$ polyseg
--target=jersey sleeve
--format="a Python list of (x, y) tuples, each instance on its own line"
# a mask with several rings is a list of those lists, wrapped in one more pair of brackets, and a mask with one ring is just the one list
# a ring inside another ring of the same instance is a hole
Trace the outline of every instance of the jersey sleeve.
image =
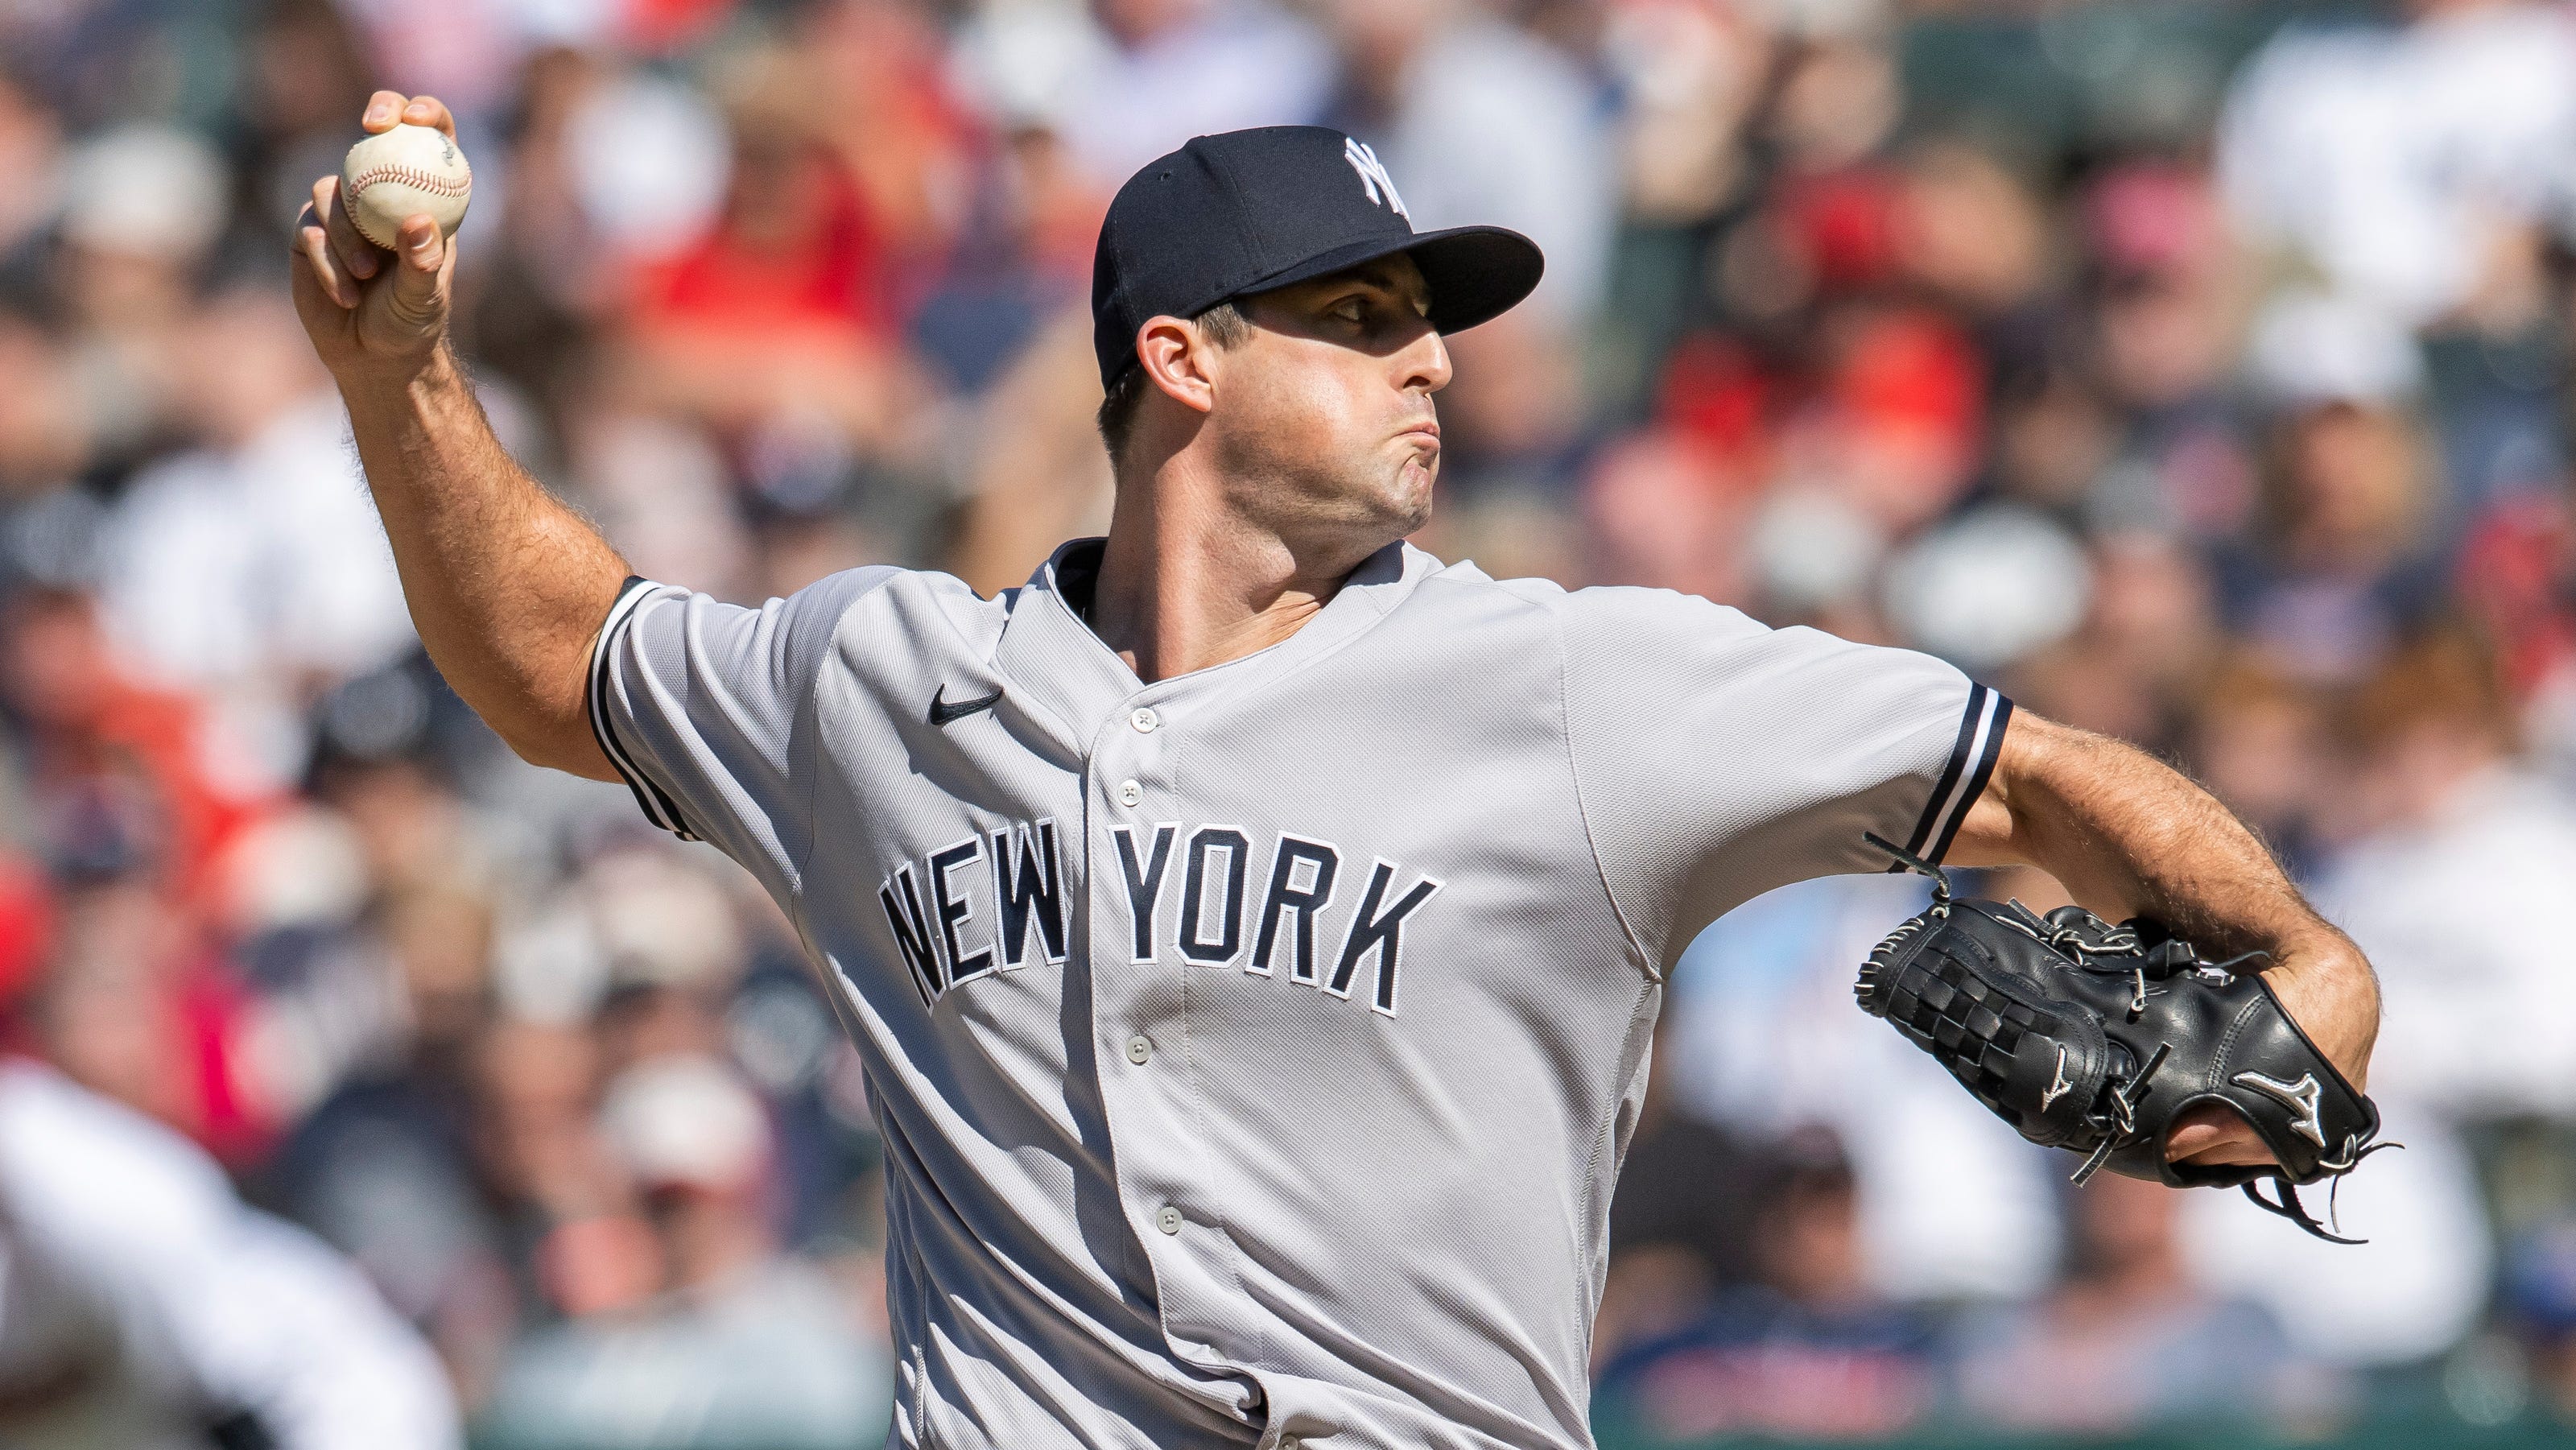
[(1811, 628), (1770, 629), (1734, 610), (1668, 591), (1596, 588), (1565, 596), (1567, 734), (1579, 793), (1606, 885), (1642, 951), (1666, 967), (1709, 921), (1766, 890), (1816, 876), (1889, 870), (1891, 859), (1864, 839), (1873, 833), (1938, 862), (1990, 778), (2012, 708), (2010, 701), (1937, 658), (1913, 651), (1854, 643)]
[(629, 578), (594, 642), (588, 685), (588, 717), (599, 744), (649, 820), (684, 839), (708, 841), (751, 870), (776, 892), (793, 893), (810, 840), (815, 686), (842, 617), (857, 600), (901, 572), (889, 567), (838, 572), (788, 597), (750, 609), (640, 578)]

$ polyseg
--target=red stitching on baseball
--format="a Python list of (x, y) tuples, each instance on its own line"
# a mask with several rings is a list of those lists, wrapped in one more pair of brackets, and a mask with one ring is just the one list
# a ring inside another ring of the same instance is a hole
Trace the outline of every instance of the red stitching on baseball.
[(470, 170), (463, 178), (452, 178), (402, 165), (380, 165), (360, 173), (349, 181), (350, 192), (353, 196), (380, 182), (393, 181), (413, 186), (437, 195), (452, 196), (465, 194), (470, 186)]

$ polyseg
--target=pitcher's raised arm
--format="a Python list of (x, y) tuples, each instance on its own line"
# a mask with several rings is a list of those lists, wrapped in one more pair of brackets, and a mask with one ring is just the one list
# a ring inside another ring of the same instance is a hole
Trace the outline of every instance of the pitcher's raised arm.
[[(447, 683), (524, 759), (595, 778), (616, 779), (587, 722), (584, 687), (590, 646), (628, 571), (623, 560), (586, 520), (544, 490), (507, 454), (493, 434), (449, 344), (448, 327), (456, 245), (426, 213), (404, 219), (391, 252), (368, 243), (351, 220), (336, 176), (318, 180), (292, 241), (293, 290), (299, 316), (344, 397), (365, 475), (387, 531), (415, 627)], [(378, 91), (369, 101), (362, 123), (373, 134), (407, 123), (454, 134), (453, 118), (437, 100)]]

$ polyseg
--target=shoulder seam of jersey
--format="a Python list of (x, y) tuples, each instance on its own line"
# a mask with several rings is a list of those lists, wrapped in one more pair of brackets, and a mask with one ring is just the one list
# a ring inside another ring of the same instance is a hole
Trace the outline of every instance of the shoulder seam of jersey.
[[(1524, 609), (1546, 614), (1558, 631), (1562, 650), (1563, 622), (1560, 611), (1562, 602), (1572, 593), (1546, 580), (1505, 580), (1482, 574), (1472, 577), (1457, 576), (1445, 569), (1422, 578), (1403, 598), (1410, 599), (1432, 585), (1440, 584), (1467, 590), (1499, 594)], [(1535, 582), (1549, 585), (1557, 591), (1552, 597), (1535, 597), (1512, 586), (1522, 582)], [(1404, 600), (1395, 600), (1387, 607), (1389, 613)]]
[(585, 691), (586, 714), (596, 742), (633, 795), (640, 810), (652, 824), (684, 840), (695, 841), (702, 839), (689, 829), (671, 798), (639, 768), (616, 738), (606, 702), (608, 656), (616, 635), (631, 619), (644, 597), (660, 585), (639, 576), (628, 576), (595, 637)]
[(1563, 615), (1553, 604), (1527, 598), (1507, 590), (1526, 607), (1545, 613), (1554, 630), (1557, 654), (1560, 737), (1565, 753), (1569, 782), (1590, 857), (1607, 902), (1629, 946), (1641, 964), (1644, 976), (1659, 983), (1667, 976), (1655, 954), (1643, 942), (1613, 884), (1586, 803), (1581, 769), (1574, 741), (1570, 692), (1570, 661)]
[[(1936, 865), (1942, 861), (1965, 820), (1989, 782), (1998, 760), (2002, 740), (2014, 707), (2009, 698), (1983, 684), (1972, 681), (1953, 748), (1907, 842), (1908, 851)], [(1899, 872), (1905, 868), (1898, 862), (1887, 869)]]

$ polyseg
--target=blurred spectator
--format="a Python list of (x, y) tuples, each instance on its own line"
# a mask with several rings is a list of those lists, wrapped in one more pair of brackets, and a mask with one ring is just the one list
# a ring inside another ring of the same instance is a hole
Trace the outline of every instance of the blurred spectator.
[[(1594, 565), (1608, 576), (1741, 605), (1755, 603), (1756, 570), (1767, 564), (1773, 577), (1761, 581), (1802, 604), (1836, 602), (1865, 578), (1875, 540), (1864, 521), (1852, 519), (1849, 530), (1836, 530), (1850, 515), (1821, 503), (1826, 516), (1812, 531), (1781, 537), (1804, 520), (1752, 519), (1757, 497), (1739, 462), (1697, 437), (1667, 429), (1640, 433), (1605, 449), (1586, 482), (1585, 504), (1594, 544)], [(1840, 549), (1851, 531), (1864, 536)]]
[(275, 228), (281, 243), (286, 226), (309, 198), (312, 178), (333, 171), (349, 141), (349, 117), (360, 113), (374, 85), (351, 14), (361, 7), (340, 5), (331, 0), (274, 0), (256, 8), (244, 47), (239, 114), (248, 135), (248, 159), (236, 191), (253, 216)]
[(2079, 694), (2036, 692), (2029, 703), (2047, 713), (2159, 749), (2168, 748), (2195, 692), (2209, 682), (2216, 657), (2226, 648), (2210, 566), (2180, 538), (2154, 530), (2096, 528), (2087, 560), (2088, 611), (2074, 634), (2045, 652), (2059, 665), (2078, 660)]
[(2507, 1266), (2504, 1282), (2505, 1307), (2510, 1323), (2529, 1350), (2531, 1374), (2545, 1415), (2560, 1426), (2576, 1426), (2576, 1226), (2562, 1225), (2527, 1242)]
[(1970, 483), (1983, 428), (1984, 390), (1977, 353), (1959, 326), (1936, 311), (1852, 303), (1838, 305), (1818, 319), (1819, 368), (1814, 392), (1785, 424), (1778, 466), (1785, 478), (1837, 494), (1889, 536), (1908, 536), (1949, 511)]
[(1064, 539), (1106, 533), (1112, 502), (1111, 471), (1092, 421), (1102, 396), (1091, 349), (1091, 325), (1087, 306), (1058, 313), (1035, 334), (1018, 360), (997, 378), (980, 406), (968, 475), (975, 492), (960, 530), (955, 561), (958, 574), (979, 591), (989, 593), (1018, 585)]
[(1829, 1135), (1808, 1133), (1777, 1144), (1775, 1160), (1758, 1177), (1750, 1236), (1757, 1279), (1728, 1291), (1697, 1320), (1624, 1351), (1602, 1371), (1597, 1391), (1602, 1413), (1612, 1424), (1634, 1423), (1656, 1437), (1673, 1441), (1715, 1435), (1750, 1435), (1811, 1440), (1883, 1439), (1912, 1425), (1933, 1403), (1931, 1337), (1924, 1321), (1873, 1296), (1862, 1279), (1854, 1174)]
[(2340, 1368), (2381, 1370), (2420, 1364), (2464, 1341), (2486, 1309), (2497, 1253), (2476, 1164), (2458, 1131), (2402, 1088), (2385, 1087), (2374, 1076), (2370, 1088), (2383, 1116), (2382, 1140), (2404, 1143), (2405, 1151), (2373, 1155), (2373, 1172), (2302, 1191), (2305, 1201), (2362, 1244), (2335, 1244), (2314, 1238), (2285, 1220), (2252, 1211), (2236, 1193), (2192, 1192), (2184, 1194), (2180, 1230), (2192, 1276), (2216, 1293), (2267, 1309), (2298, 1353)]
[(2504, 500), (2489, 509), (2463, 542), (2452, 572), (2461, 608), (2494, 644), (2501, 674), (2512, 695), (2537, 765), (2565, 781), (2576, 764), (2576, 517), (2569, 509), (2572, 478), (2564, 478), (2547, 494)]
[(2409, 0), (2403, 25), (2304, 25), (2282, 34), (2246, 67), (2219, 128), (2221, 167), (2230, 208), (2255, 241), (2323, 274), (2334, 287), (2411, 325), (2477, 306), (2501, 282), (2496, 269), (2511, 266), (2518, 233), (2549, 222), (2566, 203), (2565, 155), (2576, 134), (2576, 28), (2559, 8), (2517, 0)]
[(29, 1007), (35, 1039), (45, 1057), (83, 1087), (179, 1129), (233, 1164), (246, 1164), (270, 1146), (275, 1122), (246, 1056), (245, 996), (198, 926), (141, 877), (94, 882), (65, 892), (51, 961)]
[(2165, 1186), (2105, 1173), (2072, 1194), (2068, 1259), (2058, 1288), (2029, 1307), (1974, 1314), (1957, 1335), (1957, 1410), (1973, 1423), (2018, 1429), (2107, 1435), (2251, 1419), (2288, 1427), (2312, 1424), (2335, 1403), (2336, 1384), (2293, 1353), (2275, 1322), (2251, 1304), (2214, 1298), (2192, 1281), (2175, 1227), (2182, 1195)]
[(888, 352), (894, 279), (885, 230), (860, 182), (829, 146), (821, 124), (822, 78), (793, 55), (776, 51), (742, 63), (728, 117), (734, 145), (724, 205), (697, 243), (645, 268), (638, 280), (635, 335), (645, 394), (727, 429), (748, 429), (772, 414), (810, 408), (861, 438), (889, 428), (889, 369), (900, 361)]
[(1893, 197), (1890, 243), (1898, 266), (1984, 324), (1998, 357), (2025, 345), (2022, 334), (2047, 325), (2046, 306), (2063, 266), (2041, 196), (1991, 154), (1953, 141), (1924, 146), (1907, 158)]
[(2320, 903), (2371, 955), (2383, 978), (2387, 1017), (2374, 1074), (2385, 1090), (2424, 1100), (2467, 1135), (2490, 1215), (2506, 1253), (2525, 1260), (2564, 1229), (2576, 1173), (2568, 1080), (2576, 1049), (2560, 1014), (2532, 1010), (2568, 969), (2545, 935), (2516, 928), (2532, 890), (2550, 891), (2576, 864), (2576, 816), (2555, 784), (2535, 776), (2517, 760), (2515, 722), (2491, 659), (2473, 638), (2454, 632), (2431, 635), (2398, 652), (2353, 702), (2350, 731), (2365, 760), (2355, 803), (2368, 832), (2337, 863), (2320, 888)]
[(1632, 223), (1653, 226), (1697, 221), (1712, 215), (1748, 179), (1747, 133), (1771, 59), (1772, 37), (1757, 16), (1733, 7), (1684, 3), (1612, 5), (1602, 45), (1604, 62), (1622, 79), (1629, 93), (1621, 148), (1626, 206)]
[[(300, 913), (267, 915), (240, 950), (257, 994), (258, 1065), (270, 1097), (298, 1124), (258, 1177), (267, 1196), (363, 1266), (396, 1309), (425, 1331), (470, 1399), (479, 1398), (494, 1371), (488, 1344), (509, 1331), (518, 1313), (493, 1186), (481, 1159), (477, 1116), (493, 1109), (476, 1070), (491, 999), (487, 977), (492, 911), (470, 815), (421, 758), (398, 749), (360, 755), (346, 728), (327, 729), (311, 818), (299, 828), (362, 871), (338, 896), (311, 899)], [(292, 847), (278, 853), (284, 866), (301, 856)], [(417, 735), (394, 742), (417, 749)]]
[[(2255, 452), (2244, 433), (2237, 362), (2247, 281), (2242, 256), (2231, 246), (2203, 172), (2191, 167), (2138, 164), (2119, 167), (2095, 180), (2081, 196), (2089, 275), (2084, 293), (2079, 376), (2101, 400), (2115, 408), (2115, 455), (2091, 479), (2081, 505), (2097, 527), (2178, 533), (2204, 546), (2242, 533), (2253, 521), (2256, 502)], [(2314, 350), (2330, 364), (2341, 352), (2332, 346)]]
[(1060, 134), (1104, 198), (1141, 165), (1199, 135), (1258, 125), (1312, 123), (1320, 117), (1331, 82), (1332, 58), (1322, 38), (1300, 17), (1259, 0), (1092, 0), (1088, 6), (999, 4), (985, 7), (963, 38), (967, 65), (992, 111)]
[(13, 505), (39, 496), (87, 471), (95, 440), (83, 395), (59, 345), (30, 318), (0, 309), (0, 490)]
[(14, 271), (18, 252), (50, 217), (58, 201), (61, 134), (57, 118), (12, 75), (0, 71), (0, 180), (7, 184), (0, 188), (0, 279)]
[(2191, 698), (2184, 753), (2202, 784), (2258, 832), (2296, 881), (2314, 880), (2329, 821), (2341, 766), (2326, 700), (2316, 691), (2247, 650), (2217, 663)]
[(771, 1144), (762, 1106), (724, 1069), (699, 1055), (658, 1055), (630, 1069), (609, 1087), (601, 1124), (619, 1164), (633, 1178), (653, 1233), (633, 1249), (667, 1289), (625, 1313), (602, 1313), (540, 1336), (517, 1351), (489, 1415), (498, 1443), (519, 1446), (711, 1447), (756, 1444), (783, 1450), (856, 1444), (881, 1434), (891, 1410), (892, 1376), (885, 1349), (865, 1342), (851, 1312), (817, 1268), (779, 1254), (761, 1211), (761, 1172)]
[(185, 334), (199, 271), (226, 224), (229, 198), (221, 157), (205, 138), (177, 128), (136, 123), (83, 141), (64, 162), (65, 185), (51, 288), (67, 330), (67, 363), (100, 452), (128, 465), (164, 442), (164, 432), (176, 426), (177, 392), (192, 372), (187, 360), (198, 355)]
[(460, 117), (474, 117), (501, 103), (514, 65), (533, 43), (545, 37), (548, 19), (571, 33), (563, 38), (606, 38), (615, 20), (631, 7), (621, 4), (518, 5), (506, 0), (349, 0), (341, 6), (362, 39), (370, 65), (388, 85), (410, 94), (432, 94), (443, 98)]
[(1888, 619), (1909, 641), (1975, 670), (1989, 673), (2069, 636), (2083, 620), (2090, 602), (2092, 568), (2080, 543), (2066, 529), (2042, 515), (2015, 505), (1992, 505), (1969, 511), (1916, 541), (1889, 564), (1885, 587)]
[(262, 782), (203, 702), (135, 683), (112, 653), (93, 597), (74, 589), (20, 588), (0, 615), (0, 698), (16, 726), (27, 808), (39, 848), (58, 875), (80, 880), (147, 875), (179, 901), (208, 908), (221, 860), (266, 807)]
[(2527, 930), (2527, 905), (2576, 873), (2576, 817), (2554, 787), (2534, 779), (2515, 761), (2515, 725), (2489, 659), (2473, 640), (2445, 632), (2412, 643), (2392, 657), (2352, 702), (2349, 731), (2363, 762), (2347, 802), (2365, 833), (2318, 886), (2319, 903), (2370, 955), (2383, 980), (2385, 1023), (2374, 1067), (2375, 1082), (2422, 1098), (2456, 1119), (2472, 1123), (2519, 1115), (2564, 1117), (2576, 1110), (2576, 1018), (2535, 1009), (2576, 965), (2548, 936)]
[(29, 1450), (117, 1445), (140, 1450), (189, 1450), (208, 1445), (327, 1450), (359, 1444), (397, 1450), (452, 1450), (462, 1444), (454, 1399), (435, 1362), (352, 1269), (302, 1232), (241, 1206), (211, 1159), (163, 1126), (91, 1094), (38, 1064), (11, 1059), (0, 1067), (0, 1235), (10, 1271), (0, 1282), (0, 1384), (0, 1436)]
[(237, 767), (262, 789), (275, 791), (301, 776), (307, 760), (304, 718), (320, 684), (374, 671), (412, 647), (412, 630), (388, 547), (347, 442), (342, 410), (280, 292), (263, 287), (233, 290), (211, 300), (191, 319), (185, 346), (220, 365), (193, 369), (179, 382), (177, 405), (199, 447), (140, 471), (109, 516), (102, 560), (102, 605), (117, 646), (154, 684), (188, 690), (221, 712), (228, 734), (248, 747)]
[(2409, 342), (2360, 313), (2319, 298), (2278, 300), (2255, 333), (2253, 358), (2278, 403), (2259, 515), (2245, 537), (2220, 551), (2222, 596), (2232, 622), (2293, 673), (2321, 683), (2355, 684), (2398, 636), (2436, 610), (2441, 586), (2442, 494), (2436, 458), (2406, 405), (2420, 368)]
[(1474, 222), (1511, 226), (1533, 237), (1547, 254), (1546, 274), (1528, 303), (1454, 341), (1457, 375), (1443, 397), (1445, 477), (1453, 502), (1471, 506), (1491, 492), (1546, 493), (1567, 485), (1564, 457), (1583, 419), (1577, 330), (1602, 295), (1616, 205), (1610, 131), (1595, 81), (1566, 53), (1467, 0), (1336, 0), (1324, 13), (1339, 61), (1338, 87), (1325, 119), (1372, 145), (1404, 190), (1398, 204), (1418, 231)]

